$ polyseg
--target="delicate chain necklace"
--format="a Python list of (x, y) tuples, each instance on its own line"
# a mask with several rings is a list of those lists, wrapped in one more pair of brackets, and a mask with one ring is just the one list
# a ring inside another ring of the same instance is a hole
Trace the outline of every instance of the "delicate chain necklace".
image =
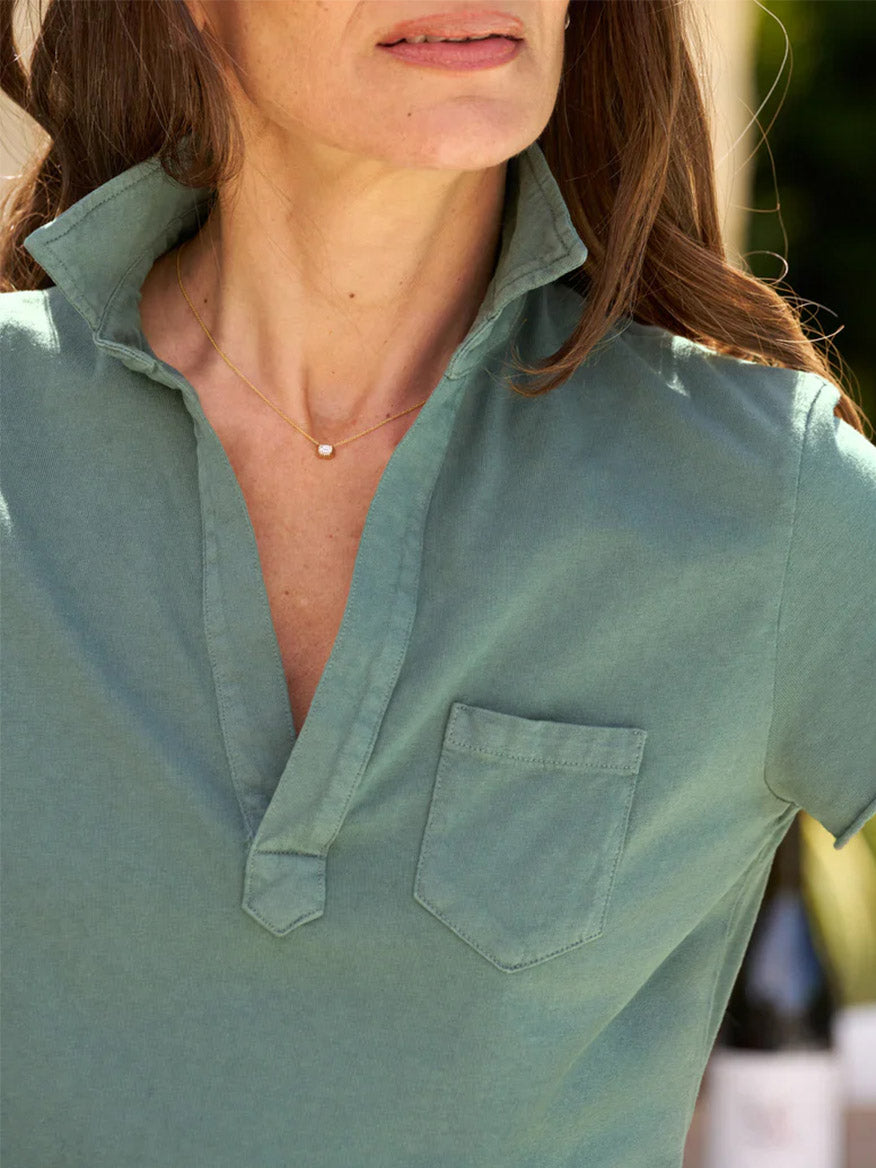
[(333, 444), (319, 441), (307, 433), (261, 392), (227, 357), (217, 345), (188, 296), (182, 284), (180, 269), (180, 253), (182, 249), (178, 248), (176, 256), (176, 272), (180, 289), (196, 318), (212, 344), (222, 358), (258, 395), (261, 399), (285, 421), (315, 446), (317, 456), (322, 459), (329, 459), (333, 457), (337, 448), (351, 442), (372, 432), (378, 428), (423, 406), (428, 399), (406, 409), (369, 428)]

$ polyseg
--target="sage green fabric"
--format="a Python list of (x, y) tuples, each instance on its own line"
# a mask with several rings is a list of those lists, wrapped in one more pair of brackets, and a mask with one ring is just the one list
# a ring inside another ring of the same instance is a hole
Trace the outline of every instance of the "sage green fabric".
[(365, 525), (342, 626), (301, 735), (296, 738), (252, 528), (236, 478), (189, 382), (152, 352), (139, 327), (138, 292), (155, 259), (198, 228), (211, 197), (172, 182), (152, 158), (109, 181), (26, 240), (56, 286), (2, 296), (3, 501), (3, 1165), (17, 1168), (678, 1168), (698, 1088), (764, 888), (773, 851), (801, 806), (844, 844), (876, 809), (876, 450), (832, 412), (838, 391), (816, 377), (723, 357), (659, 329), (623, 321), (563, 386), (532, 399), (507, 390), (512, 344), (530, 362), (556, 351), (581, 312), (581, 295), (565, 279), (587, 255), (537, 143), (509, 163), (500, 259), (477, 319), (383, 473)]

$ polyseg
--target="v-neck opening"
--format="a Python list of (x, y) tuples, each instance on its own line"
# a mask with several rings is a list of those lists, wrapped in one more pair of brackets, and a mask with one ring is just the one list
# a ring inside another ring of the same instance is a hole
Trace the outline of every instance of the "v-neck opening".
[(421, 412), (388, 459), (371, 499), (359, 543), (342, 619), (305, 720), (260, 823), (247, 860), (243, 907), (270, 931), (280, 936), (321, 914), (325, 903), (325, 869), (327, 852), (339, 832), (370, 757), (405, 655), (415, 617), (425, 518), (435, 481), (447, 448), (462, 389), (446, 372)]
[(180, 371), (157, 356), (143, 337), (152, 377), (180, 388), (195, 429), (202, 512), (204, 624), (229, 768), (244, 820), (248, 850), (242, 907), (272, 933), (282, 935), (322, 914), (325, 896), (325, 861), (368, 762), (405, 655), (415, 615), (423, 537), (429, 501), (447, 449), (467, 375), (456, 370), (455, 357), (475, 343), (482, 329), (471, 329), (418, 416), (390, 455), (371, 498), (360, 538), (340, 625), (300, 730), (295, 726), (288, 686), (254, 528), (239, 479), (194, 387)]

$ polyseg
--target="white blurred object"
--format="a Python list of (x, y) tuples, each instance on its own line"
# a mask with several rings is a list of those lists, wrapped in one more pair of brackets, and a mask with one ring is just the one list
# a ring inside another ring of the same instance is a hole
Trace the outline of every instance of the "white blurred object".
[(720, 1048), (714, 1051), (709, 1068), (708, 1101), (702, 1153), (704, 1168), (841, 1168), (845, 1159), (842, 1088), (840, 1062), (835, 1051), (757, 1051)]
[(834, 1037), (839, 1051), (844, 1099), (847, 1106), (859, 1107), (876, 1106), (876, 1002), (846, 1006), (838, 1012), (835, 1021)]

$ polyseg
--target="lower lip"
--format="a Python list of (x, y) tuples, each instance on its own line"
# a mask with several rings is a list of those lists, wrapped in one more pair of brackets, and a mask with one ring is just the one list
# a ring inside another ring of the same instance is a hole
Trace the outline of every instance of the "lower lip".
[(510, 61), (520, 53), (524, 42), (504, 37), (492, 37), (477, 41), (458, 43), (443, 42), (415, 44), (404, 42), (389, 46), (385, 45), (378, 46), (388, 53), (403, 61), (416, 65), (455, 70), (473, 70), (493, 67)]

